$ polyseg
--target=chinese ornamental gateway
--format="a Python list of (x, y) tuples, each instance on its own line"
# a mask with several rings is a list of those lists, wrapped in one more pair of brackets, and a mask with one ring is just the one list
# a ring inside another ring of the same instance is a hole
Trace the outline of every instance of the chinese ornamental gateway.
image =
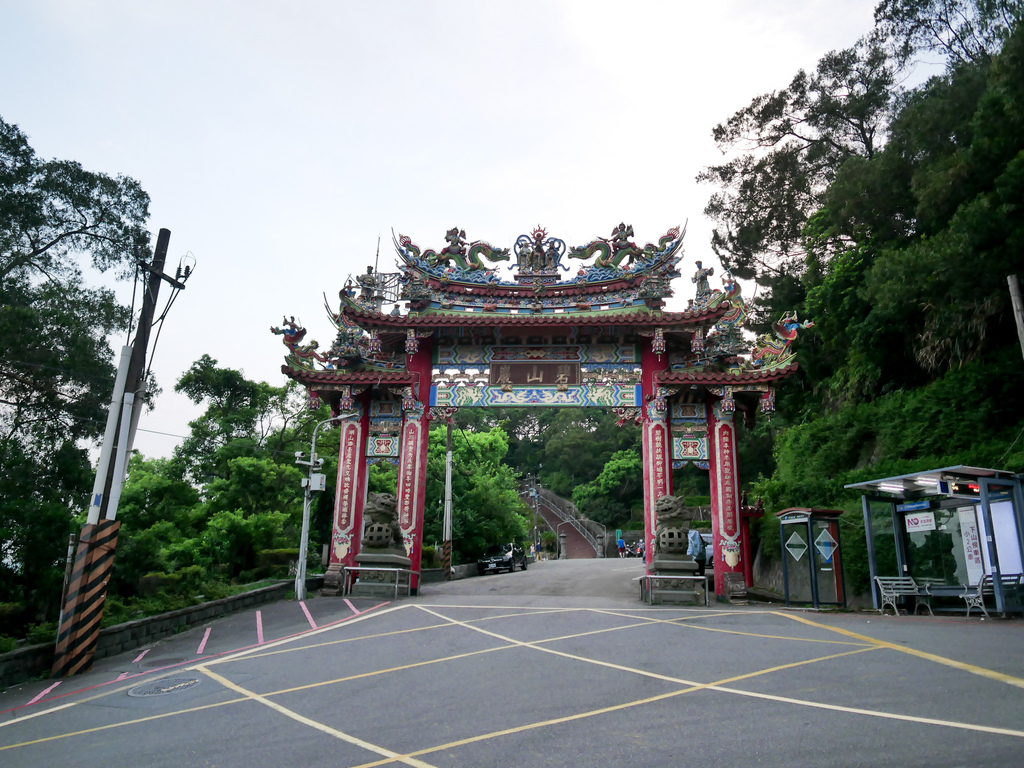
[[(394, 238), (398, 273), (379, 273), (370, 268), (342, 288), (338, 308), (325, 307), (338, 334), (328, 350), (303, 341), (307, 331), (291, 319), (271, 331), (281, 336), (288, 351), (281, 371), (307, 388), (312, 409), (329, 403), (341, 434), (339, 464), (325, 591), (338, 591), (344, 568), (357, 566), (361, 552), (383, 536), (397, 563), (408, 564), (416, 590), (422, 550), (429, 428), (431, 420), (449, 420), (463, 407), (605, 407), (642, 429), (646, 562), (653, 573), (669, 515), (672, 469), (690, 462), (710, 472), (715, 573), (732, 573), (750, 585), (752, 566), (746, 508), (742, 505), (736, 446), (737, 416), (751, 424), (757, 411), (774, 411), (774, 384), (798, 370), (791, 344), (803, 324), (791, 313), (751, 344), (742, 334), (749, 309), (738, 283), (727, 272), (713, 288), (714, 270), (695, 262), (694, 295), (685, 311), (664, 311), (683, 257), (684, 229), (671, 228), (655, 242), (639, 247), (629, 225), (620, 224), (606, 237), (573, 248), (540, 227), (518, 237), (511, 248), (498, 248), (455, 228), (446, 232), (444, 248), (423, 250), (404, 234)], [(378, 460), (398, 464), (397, 496), (383, 504), (391, 511), (367, 510), (368, 466)], [(716, 578), (716, 591), (722, 595), (728, 578)]]

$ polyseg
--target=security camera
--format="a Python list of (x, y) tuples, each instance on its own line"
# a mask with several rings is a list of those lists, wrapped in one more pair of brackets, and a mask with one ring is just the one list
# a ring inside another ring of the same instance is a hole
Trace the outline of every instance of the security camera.
[(301, 451), (296, 451), (294, 455), (296, 459), (301, 459), (305, 457), (306, 456), (305, 452)]
[(313, 466), (316, 468), (322, 468), (324, 464), (324, 459), (322, 458), (318, 458), (313, 462)]

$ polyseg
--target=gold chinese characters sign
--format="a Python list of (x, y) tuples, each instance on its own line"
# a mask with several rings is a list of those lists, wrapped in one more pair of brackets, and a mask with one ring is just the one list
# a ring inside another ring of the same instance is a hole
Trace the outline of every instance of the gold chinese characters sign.
[(491, 364), (489, 372), (489, 383), (493, 386), (544, 386), (559, 387), (580, 385), (580, 364), (576, 362), (496, 362)]

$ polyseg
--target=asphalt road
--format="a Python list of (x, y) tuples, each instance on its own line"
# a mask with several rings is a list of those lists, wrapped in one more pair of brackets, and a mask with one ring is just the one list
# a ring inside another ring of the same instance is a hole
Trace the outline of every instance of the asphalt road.
[(649, 607), (636, 600), (640, 562), (619, 559), (540, 562), (523, 571), (426, 586), (420, 596), (391, 602), (329, 598), (279, 603), (219, 620), (119, 658), (102, 660), (87, 674), (60, 682), (41, 680), (0, 693), (0, 766), (220, 766), (244, 768), (279, 766), (602, 766), (637, 768), (679, 766), (1021, 766), (1024, 762), (1024, 622), (934, 617), (881, 618), (876, 614), (800, 612), (771, 606)]

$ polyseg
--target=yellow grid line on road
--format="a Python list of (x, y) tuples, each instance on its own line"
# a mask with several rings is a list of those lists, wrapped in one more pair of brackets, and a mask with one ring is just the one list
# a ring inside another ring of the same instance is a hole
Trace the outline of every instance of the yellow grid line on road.
[[(865, 642), (854, 642), (822, 639), (772, 635), (709, 627), (702, 625), (694, 625), (689, 628), (703, 631), (733, 634), (741, 636), (814, 643), (847, 645), (859, 647), (874, 644)], [(648, 622), (656, 622), (679, 626), (696, 618), (706, 618), (708, 614), (680, 617), (673, 619), (649, 619)], [(595, 609), (596, 612), (603, 613), (608, 615), (632, 618), (632, 616), (607, 609)]]
[[(407, 753), (401, 757), (419, 757), (499, 737), (588, 718), (656, 702), (700, 690), (710, 689), (734, 692), (729, 689), (720, 687), (724, 684), (810, 664), (877, 650), (875, 646), (866, 646), (818, 658), (789, 663), (728, 678), (712, 683), (703, 684), (602, 661), (540, 647), (534, 642), (519, 641), (496, 634), (457, 620), (450, 620), (455, 624), (511, 643), (513, 647), (526, 647), (578, 661), (641, 675), (668, 682), (688, 686), (680, 690), (610, 706), (479, 735)], [(396, 762), (396, 759), (385, 759), (360, 765), (354, 768), (371, 768)], [(447, 618), (421, 606), (417, 606), (440, 618)]]
[(1024, 688), (1024, 679), (1000, 672), (935, 654), (863, 635), (852, 631), (819, 623), (798, 615), (792, 615), (782, 612), (774, 612), (778, 615), (813, 626), (821, 628), (870, 643), (878, 646), (915, 656), (923, 659), (954, 668), (1020, 688)]
[[(449, 622), (414, 628), (361, 636), (289, 648), (261, 653), (255, 653), (242, 658), (244, 660), (265, 657), (275, 655), (309, 650), (315, 648), (348, 643), (371, 639), (377, 639), (396, 635), (413, 633), (427, 630), (449, 628), (453, 625)], [(576, 609), (566, 609), (562, 611), (537, 611), (526, 613), (507, 614), (499, 616), (483, 617), (472, 621), (488, 621), (505, 618), (512, 618), (526, 615), (543, 614), (549, 614), (553, 612), (565, 612), (578, 610)], [(303, 639), (303, 635), (288, 639), (296, 641)], [(240, 659), (232, 658), (227, 661), (235, 661)], [(412, 607), (410, 604), (402, 607)]]
[(202, 667), (200, 671), (225, 687), (292, 719), (299, 723), (307, 726), (345, 742), (385, 757), (391, 762), (399, 762), (417, 768), (438, 768), (432, 764), (407, 756), (401, 755), (390, 750), (301, 715), (281, 705), (271, 701), (230, 681), (213, 671)]
[[(249, 691), (242, 698), (135, 719), (0, 747), (0, 751), (111, 729), (265, 697), (269, 697), (291, 692), (399, 671), (411, 668), (450, 661), (500, 650), (524, 647), (583, 662), (612, 668), (687, 686), (684, 690), (601, 709), (487, 734), (405, 755), (386, 756), (383, 761), (367, 764), (361, 768), (395, 762), (404, 756), (409, 758), (507, 734), (579, 719), (653, 702), (692, 691), (709, 689), (732, 694), (821, 709), (861, 715), (1018, 737), (1024, 737), (1024, 731), (907, 715), (828, 704), (729, 688), (726, 684), (740, 680), (872, 650), (887, 649), (896, 650), (1004, 682), (1016, 685), (1024, 682), (1014, 677), (925, 652), (869, 637), (840, 628), (832, 627), (802, 617), (776, 611), (757, 611), (789, 618), (819, 628), (842, 634), (863, 641), (866, 645), (855, 650), (823, 657), (777, 666), (706, 684), (671, 677), (566, 653), (541, 646), (556, 641), (632, 628), (655, 623), (663, 623), (681, 626), (695, 615), (668, 619), (645, 618), (603, 609), (554, 609), (536, 613), (583, 611), (632, 619), (640, 619), (638, 623), (533, 641), (519, 641), (472, 625), (496, 618), (512, 618), (523, 613), (460, 621), (439, 614), (422, 606), (405, 604), (394, 608), (417, 607), (441, 619), (445, 623), (415, 630), (402, 630), (363, 637), (372, 638), (401, 634), (422, 629), (450, 626), (461, 626), (500, 640), (508, 645), (406, 665), (270, 692), (262, 695)], [(9, 725), (29, 719), (35, 715), (55, 713), (77, 703), (84, 703), (125, 690), (130, 687), (126, 685), (107, 692), (2, 724)], [(206, 669), (210, 665), (235, 659), (212, 659), (187, 669), (222, 678)], [(762, 637), (766, 635), (716, 629), (741, 635)], [(303, 636), (282, 639), (279, 643), (301, 640)], [(778, 636), (777, 639), (801, 641), (805, 639)], [(855, 645), (843, 641), (819, 641)], [(319, 634), (318, 630), (304, 635)], [(344, 641), (333, 641), (322, 646)], [(337, 627), (325, 627), (323, 631)], [(292, 711), (281, 708), (286, 713)], [(303, 646), (302, 649), (316, 646)]]
[[(698, 690), (708, 690), (818, 709), (906, 722), (1024, 738), (1024, 731), (990, 726), (829, 704), (727, 687), (728, 683), (841, 657), (878, 650), (887, 646), (881, 643), (870, 643), (857, 649), (801, 662), (795, 662), (705, 684), (685, 680), (541, 647), (536, 642), (525, 642), (501, 636), (470, 624), (446, 617), (422, 606), (417, 606), (434, 616), (464, 627), (505, 641), (516, 647), (524, 647), (586, 663), (689, 686), (684, 690), (582, 713), (489, 733), (409, 753), (405, 756), (416, 757), (502, 736), (607, 713)], [(391, 763), (392, 758), (360, 765), (354, 768), (373, 768)]]
[(238, 698), (222, 702), (198, 706), (185, 709), (118, 722), (45, 737), (41, 737), (33, 740), (8, 745), (0, 746), (0, 751), (29, 746), (46, 742), (104, 731), (108, 730), (190, 713), (247, 701), (247, 698)]

